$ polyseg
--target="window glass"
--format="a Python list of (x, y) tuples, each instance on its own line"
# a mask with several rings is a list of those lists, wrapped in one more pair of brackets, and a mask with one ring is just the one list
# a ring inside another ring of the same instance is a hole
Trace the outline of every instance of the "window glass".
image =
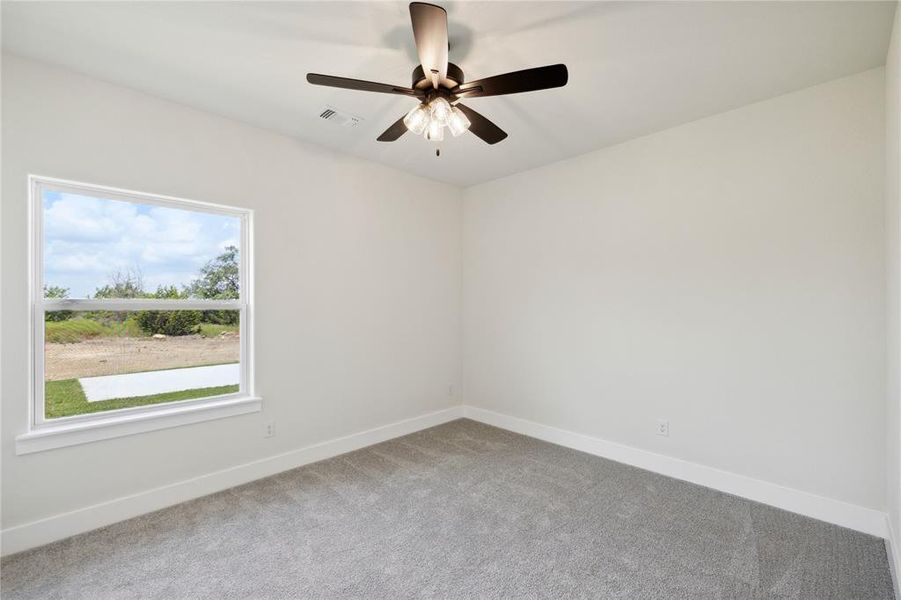
[(43, 189), (43, 289), (45, 298), (133, 298), (148, 297), (174, 299), (190, 297), (201, 298), (238, 299), (240, 286), (238, 265), (241, 230), (240, 217), (107, 198), (52, 189)]
[(48, 311), (44, 325), (44, 368), (45, 418), (49, 419), (229, 394), (240, 391), (240, 333), (239, 310), (210, 311), (184, 310), (160, 311), (101, 311)]
[(250, 330), (246, 300), (242, 296), (242, 241), (250, 212), (231, 208), (35, 178), (32, 199), (38, 226), (35, 249), (40, 258), (34, 265), (35, 338), (44, 342), (34, 346), (34, 424), (53, 419), (95, 416), (99, 413), (249, 393), (249, 359), (245, 333)]

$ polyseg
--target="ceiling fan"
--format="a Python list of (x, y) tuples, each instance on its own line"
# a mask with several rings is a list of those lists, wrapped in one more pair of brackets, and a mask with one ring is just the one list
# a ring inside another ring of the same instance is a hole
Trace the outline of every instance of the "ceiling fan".
[(364, 91), (403, 95), (419, 100), (419, 104), (393, 124), (376, 139), (382, 142), (396, 141), (408, 130), (427, 139), (439, 142), (443, 140), (446, 127), (455, 138), (468, 130), (487, 143), (494, 144), (506, 138), (508, 134), (479, 113), (460, 103), (459, 99), (511, 94), (565, 86), (568, 80), (568, 72), (565, 65), (557, 64), (518, 71), (467, 82), (460, 67), (448, 61), (447, 13), (443, 8), (428, 3), (412, 2), (409, 6), (415, 43), (421, 64), (412, 71), (412, 86), (406, 87), (313, 73), (307, 73), (307, 80), (310, 84)]

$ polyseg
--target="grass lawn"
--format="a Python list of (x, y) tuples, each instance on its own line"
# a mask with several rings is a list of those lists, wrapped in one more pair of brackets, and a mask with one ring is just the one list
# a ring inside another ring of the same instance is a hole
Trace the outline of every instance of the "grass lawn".
[[(100, 337), (147, 337), (149, 334), (142, 330), (133, 316), (120, 323), (105, 323), (91, 318), (75, 318), (63, 321), (45, 321), (45, 341), (49, 343), (60, 343), (69, 344)], [(195, 332), (205, 338), (218, 337), (222, 332), (239, 333), (240, 325), (224, 325), (209, 323), (201, 323)]]
[(235, 324), (231, 325), (227, 325), (208, 323), (201, 323), (198, 332), (201, 336), (206, 338), (219, 336), (222, 332), (239, 333), (239, 325)]
[(232, 385), (179, 391), (147, 396), (134, 397), (93, 402), (88, 402), (80, 384), (77, 379), (62, 380), (45, 382), (45, 418), (54, 418), (163, 403), (220, 395), (232, 393), (239, 391), (239, 385)]
[(76, 343), (91, 338), (116, 336), (139, 337), (146, 336), (134, 320), (130, 319), (120, 324), (108, 325), (92, 319), (79, 318), (57, 322), (45, 321), (45, 341), (49, 343)]

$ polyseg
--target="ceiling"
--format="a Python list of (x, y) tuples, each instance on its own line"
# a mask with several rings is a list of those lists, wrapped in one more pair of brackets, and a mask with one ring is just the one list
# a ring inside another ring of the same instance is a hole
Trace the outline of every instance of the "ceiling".
[[(561, 61), (569, 66), (569, 84), (563, 88), (509, 96), (471, 99), (466, 102), (509, 133), (509, 138), (491, 147), (469, 134), (440, 143), (441, 157), (435, 157), (434, 144), (408, 133), (395, 143), (378, 143), (375, 138), (414, 104), (406, 97), (316, 87), (305, 83), (305, 73), (316, 72), (408, 86), (416, 59), (406, 2), (2, 2), (2, 38), (5, 51), (67, 67), (86, 74), (430, 178), (466, 186), (535, 167), (740, 106), (885, 64), (895, 2), (753, 2), (441, 2), (449, 14), (450, 60), (462, 67), (468, 80)], [(318, 118), (326, 106), (364, 118), (356, 128), (346, 128)]]

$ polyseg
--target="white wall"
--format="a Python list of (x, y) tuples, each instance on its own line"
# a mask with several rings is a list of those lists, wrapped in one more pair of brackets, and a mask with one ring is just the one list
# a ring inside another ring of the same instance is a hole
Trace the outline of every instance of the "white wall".
[[(892, 39), (885, 68), (886, 92), (886, 149), (885, 194), (886, 238), (887, 324), (887, 498), (889, 520), (894, 536), (896, 560), (901, 565), (901, 547), (896, 547), (901, 541), (901, 485), (901, 445), (898, 440), (901, 433), (901, 369), (901, 354), (898, 349), (901, 338), (901, 246), (898, 241), (901, 230), (901, 148), (901, 54), (901, 4), (896, 9)], [(897, 575), (901, 578), (901, 567)]]
[[(692, 461), (863, 506), (885, 510), (885, 311), (883, 211), (884, 82), (881, 68), (746, 107), (552, 165), (467, 189), (464, 193), (463, 325), (464, 401), (470, 405)], [(670, 420), (670, 438), (654, 435), (657, 418)]]
[[(459, 386), (460, 276), (460, 190), (359, 160), (344, 157), (278, 135), (16, 57), (4, 56), (2, 64), (2, 306), (2, 527), (7, 528), (460, 403), (447, 395), (449, 383)], [(23, 456), (14, 455), (14, 437), (27, 429), (26, 176), (32, 173), (256, 209), (256, 311), (257, 387), (264, 399), (265, 412)], [(277, 435), (269, 440), (262, 437), (263, 418), (277, 422)]]
[[(883, 226), (884, 70), (873, 70), (481, 186), (462, 191), (303, 144), (294, 140), (20, 58), (3, 56), (2, 272), (2, 528), (8, 528), (460, 403), (446, 387), (463, 383), (463, 402), (881, 510), (885, 510), (885, 260)], [(256, 208), (258, 388), (265, 400), (265, 415), (250, 415), (18, 457), (13, 438), (26, 429), (26, 174), (38, 174)], [(286, 320), (276, 304), (286, 298), (302, 318)], [(670, 438), (653, 435), (656, 418), (670, 419)], [(897, 38), (887, 80), (897, 87)], [(277, 437), (264, 440), (261, 423), (277, 422)], [(897, 482), (890, 486), (897, 524)]]

